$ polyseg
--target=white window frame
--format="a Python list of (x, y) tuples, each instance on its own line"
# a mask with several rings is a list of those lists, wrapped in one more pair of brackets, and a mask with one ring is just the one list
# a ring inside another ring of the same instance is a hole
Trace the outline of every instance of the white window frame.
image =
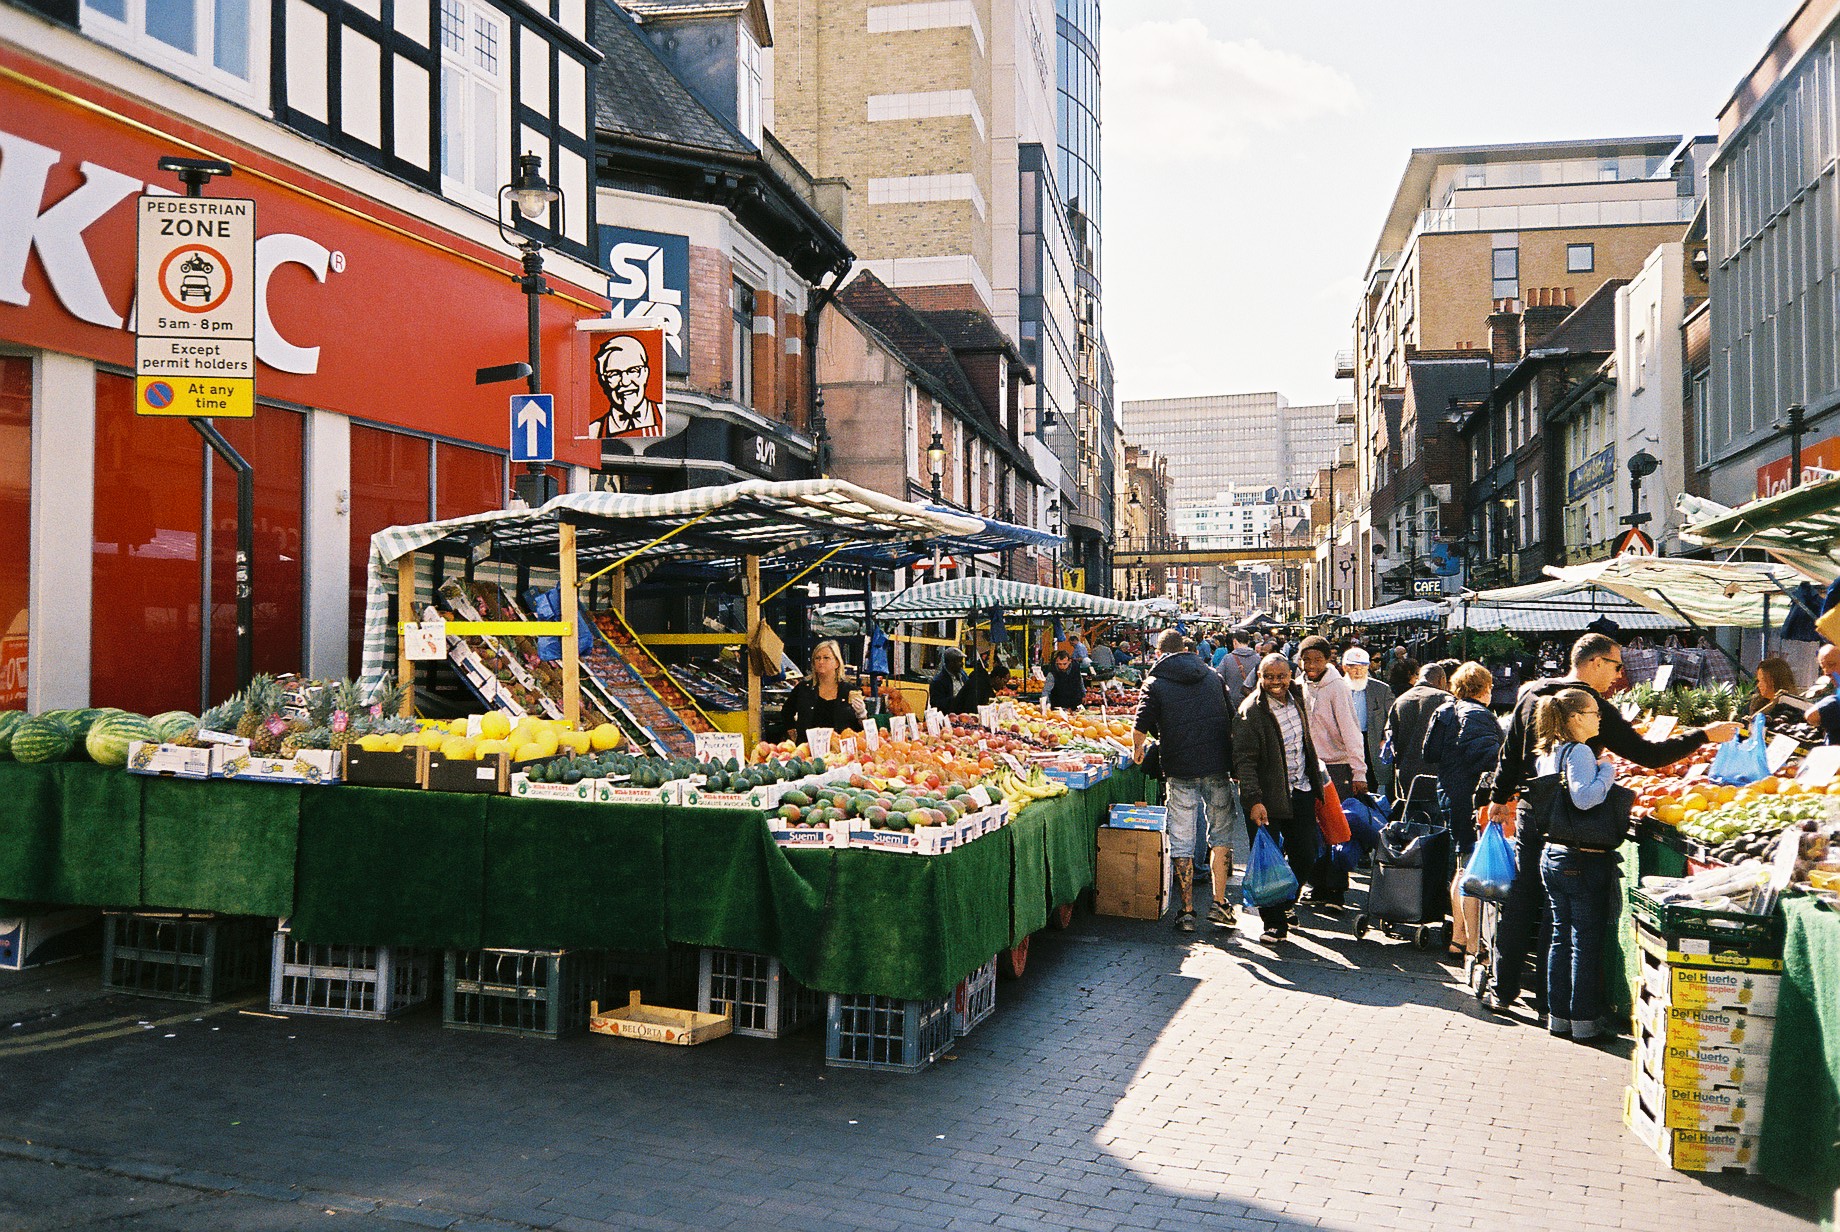
[(125, 20), (119, 20), (96, 9), (86, 0), (80, 5), (79, 24), (83, 33), (136, 59), (172, 73), (215, 94), (249, 106), (268, 115), (271, 111), (269, 89), (271, 41), (270, 32), (272, 5), (268, 0), (249, 0), (248, 80), (216, 66), (214, 57), (215, 37), (215, 0), (193, 0), (196, 16), (194, 31), (198, 46), (207, 51), (187, 53), (145, 32), (146, 0), (123, 0)]
[(762, 106), (763, 84), (762, 50), (744, 24), (737, 34), (737, 127), (757, 148), (763, 144), (763, 115)]
[[(515, 33), (509, 17), (493, 6), (474, 0), (440, 0), (433, 35), (440, 54), (438, 131), (440, 138), (434, 161), (439, 169), (443, 194), (497, 217), (497, 189), (511, 181), (511, 41)], [(456, 78), (465, 85), (468, 101), (476, 107), (480, 99), (476, 91), (484, 87), (491, 94), (497, 138), (489, 172), (475, 165), (478, 149), (474, 110), (469, 106), (461, 142), (461, 175), (450, 174), (448, 166), (449, 108), (462, 105), (452, 88)], [(496, 68), (479, 64), (477, 42), (482, 26), (494, 30), (497, 40)], [(463, 44), (457, 48), (450, 46), (446, 23), (451, 7), (461, 16)], [(489, 180), (490, 187), (482, 186), (481, 179)]]
[(904, 384), (903, 414), (904, 438), (906, 449), (905, 456), (911, 460), (912, 474), (919, 475), (923, 468), (923, 460), (919, 434), (918, 386), (910, 379)]

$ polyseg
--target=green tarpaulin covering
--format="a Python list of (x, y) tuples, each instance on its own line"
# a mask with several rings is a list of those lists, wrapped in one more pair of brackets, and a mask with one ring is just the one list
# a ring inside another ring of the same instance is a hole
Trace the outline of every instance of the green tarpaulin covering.
[(1828, 1205), (1840, 1189), (1840, 915), (1804, 898), (1785, 901), (1784, 971), (1779, 996), (1759, 1148), (1759, 1170), (1774, 1183)]
[(290, 918), (303, 941), (440, 948), (587, 948), (656, 952), (671, 942), (775, 954), (809, 988), (916, 998), (941, 996), (992, 955), (1045, 926), (1051, 908), (1072, 902), (1093, 883), (1094, 833), (1113, 802), (1145, 800), (1153, 786), (1130, 767), (1090, 790), (1035, 803), (1007, 827), (941, 857), (920, 857), (853, 849), (785, 850), (772, 843), (759, 812), (590, 804), (345, 786), (319, 787), (148, 779), (89, 764), (0, 767), (0, 900), (117, 907), (153, 907)]

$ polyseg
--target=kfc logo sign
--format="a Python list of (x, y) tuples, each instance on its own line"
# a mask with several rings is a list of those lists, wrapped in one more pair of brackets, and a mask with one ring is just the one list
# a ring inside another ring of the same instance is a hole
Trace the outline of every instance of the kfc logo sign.
[(687, 339), (689, 274), (689, 247), (687, 237), (604, 225), (599, 228), (602, 261), (609, 273), (607, 292), (612, 304), (609, 319), (618, 324), (637, 327), (654, 326), (664, 330), (667, 373), (674, 375), (688, 374)]
[[(52, 204), (45, 201), (49, 175), (62, 159), (62, 152), (0, 129), (0, 303), (26, 307), (32, 300), (24, 281), (29, 257), (34, 253), (55, 296), (67, 312), (86, 323), (109, 329), (134, 330), (132, 304), (126, 317), (117, 311), (106, 294), (86, 234), (92, 226), (129, 198), (145, 191), (162, 195), (170, 191), (86, 160), (78, 165), (83, 182)], [(268, 294), (271, 277), (284, 264), (300, 265), (319, 283), (344, 269), (344, 256), (298, 233), (260, 235), (256, 245), (257, 359), (266, 367), (307, 376), (318, 372), (320, 347), (300, 345), (280, 334), (269, 312)], [(133, 279), (131, 248), (125, 276)]]

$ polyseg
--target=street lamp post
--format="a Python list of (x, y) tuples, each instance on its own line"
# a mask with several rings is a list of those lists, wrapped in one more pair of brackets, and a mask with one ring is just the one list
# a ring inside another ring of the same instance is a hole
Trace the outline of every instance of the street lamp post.
[(931, 480), (931, 495), (935, 504), (943, 504), (942, 473), (945, 450), (939, 429), (935, 427), (930, 441), (926, 449), (926, 454)]
[[(517, 230), (518, 217), (534, 222), (543, 219), (553, 204), (559, 213), (557, 232), (566, 232), (566, 202), (561, 192), (543, 179), (540, 155), (525, 153), (517, 158), (517, 169), (512, 181), (499, 189), (497, 224), (503, 241), (521, 252), (521, 272), (513, 277), (527, 297), (528, 392), (533, 395), (542, 393), (540, 342), (540, 297), (551, 291), (543, 276), (542, 241)], [(515, 480), (516, 493), (531, 507), (537, 507), (555, 495), (555, 481), (541, 462), (527, 462), (526, 472)]]

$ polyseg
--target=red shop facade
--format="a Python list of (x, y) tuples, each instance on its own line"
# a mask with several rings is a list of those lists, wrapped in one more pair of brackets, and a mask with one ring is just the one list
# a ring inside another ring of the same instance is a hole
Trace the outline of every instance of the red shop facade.
[[(207, 192), (257, 201), (258, 403), (255, 418), (215, 422), (255, 470), (254, 669), (338, 676), (357, 667), (369, 536), (383, 527), (504, 507), (509, 482), (507, 398), (519, 385), (476, 386), (475, 369), (525, 357), (526, 302), (489, 220), (352, 163), (339, 175), (337, 157), (272, 124), (273, 141), (240, 140), (0, 42), (0, 518), (10, 530), (0, 538), (0, 708), (112, 705), (148, 713), (211, 704), (234, 690), (236, 479), (187, 421), (135, 415), (133, 369), (134, 200), (146, 187), (178, 189), (155, 164), (165, 154), (226, 159), (238, 169)], [(584, 439), (593, 384), (574, 323), (607, 313), (589, 265), (555, 256), (539, 325), (547, 389), (557, 397), (556, 473), (564, 490), (587, 487), (599, 444)]]

